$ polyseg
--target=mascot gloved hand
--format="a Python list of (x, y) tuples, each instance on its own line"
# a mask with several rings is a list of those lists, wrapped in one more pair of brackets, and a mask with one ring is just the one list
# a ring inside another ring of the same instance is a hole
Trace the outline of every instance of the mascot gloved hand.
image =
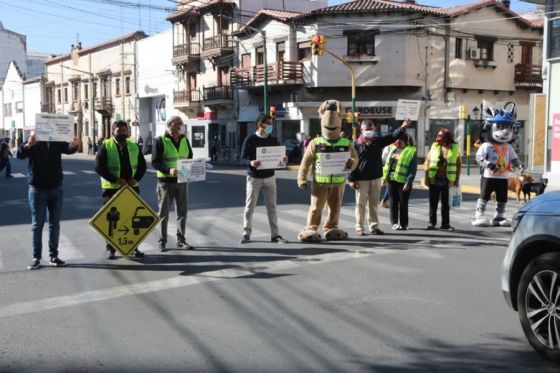
[(345, 163), (346, 171), (353, 171), (358, 166), (358, 155), (351, 145), (351, 141), (341, 136), (341, 129), (343, 109), (339, 101), (333, 100), (327, 100), (320, 107), (318, 111), (321, 116), (321, 122), (322, 136), (316, 138), (309, 143), (303, 156), (299, 171), (297, 184), (300, 189), (307, 189), (307, 175), (311, 170), (313, 178), (311, 190), (311, 203), (307, 219), (306, 227), (298, 234), (298, 239), (304, 242), (316, 242), (321, 240), (318, 228), (321, 222), (322, 212), (326, 204), (328, 208), (328, 216), (323, 228), (326, 240), (343, 240), (348, 237), (348, 233), (338, 227), (347, 173), (341, 170), (341, 174), (326, 174), (321, 171), (321, 159), (323, 154), (323, 159), (331, 153), (344, 152), (349, 153), (349, 158)]
[[(508, 175), (513, 168), (522, 169), (524, 168), (511, 144), (515, 139), (516, 129), (516, 105), (512, 102), (507, 102), (503, 109), (494, 110), (487, 108), (483, 129), (486, 134), (484, 143), (480, 146), (476, 154), (476, 160), (483, 171), (480, 194), (476, 207), (475, 218), (471, 223), (475, 226), (511, 226), (511, 221), (505, 218), (505, 211), (508, 195)], [(497, 206), (493, 218), (489, 219), (485, 217), (486, 206), (492, 192), (496, 193)]]

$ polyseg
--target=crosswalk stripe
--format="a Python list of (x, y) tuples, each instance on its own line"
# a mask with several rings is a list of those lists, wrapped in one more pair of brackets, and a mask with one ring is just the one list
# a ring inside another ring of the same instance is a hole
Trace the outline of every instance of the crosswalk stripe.
[[(60, 255), (63, 260), (68, 260), (83, 259), (86, 257), (72, 242), (68, 237), (61, 233), (59, 239), (59, 245), (58, 250)], [(43, 232), (43, 252), (48, 252), (48, 232)]]
[(70, 171), (64, 170), (63, 173), (63, 175), (75, 175), (76, 173), (72, 171)]
[(146, 172), (155, 174), (156, 172), (157, 174), (157, 171), (152, 169), (147, 169)]
[(22, 178), (28, 176), (22, 173), (12, 173), (11, 175), (15, 178)]
[(97, 174), (95, 171), (91, 170), (82, 170), (83, 173), (90, 174)]

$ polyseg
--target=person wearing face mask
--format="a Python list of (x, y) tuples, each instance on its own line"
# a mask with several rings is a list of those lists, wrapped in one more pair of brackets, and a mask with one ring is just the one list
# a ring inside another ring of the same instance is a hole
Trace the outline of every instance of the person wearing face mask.
[(383, 168), (382, 158), (383, 148), (393, 143), (396, 139), (400, 137), (412, 123), (409, 119), (392, 133), (381, 137), (379, 129), (371, 120), (367, 119), (361, 122), (361, 135), (354, 141), (353, 146), (359, 157), (359, 162), (357, 168), (349, 174), (348, 179), (350, 187), (355, 190), (356, 206), (355, 205), (356, 233), (361, 236), (365, 234), (364, 226), (366, 205), (368, 206), (368, 226), (370, 234), (380, 235), (385, 233), (379, 228), (377, 208), (379, 200), (382, 183), (381, 179)]
[[(257, 131), (253, 134), (249, 135), (243, 142), (240, 156), (240, 161), (247, 169), (246, 196), (246, 203), (244, 211), (243, 224), (243, 231), (240, 243), (244, 244), (250, 241), (252, 230), (252, 220), (254, 209), (256, 205), (260, 191), (262, 190), (267, 211), (269, 224), (271, 231), (271, 242), (278, 243), (287, 243), (288, 241), (283, 238), (279, 232), (276, 208), (277, 193), (275, 173), (275, 169), (259, 169), (260, 161), (256, 160), (257, 148), (262, 147), (271, 147), (280, 145), (276, 137), (272, 136), (272, 125), (268, 116), (261, 115), (256, 119)], [(287, 163), (287, 157), (284, 157), (284, 162)]]
[(461, 159), (459, 146), (455, 141), (450, 130), (446, 128), (442, 128), (436, 136), (435, 141), (431, 146), (430, 150), (426, 157), (424, 166), (426, 171), (425, 183), (429, 188), (429, 223), (426, 230), (434, 230), (437, 222), (437, 210), (439, 201), (441, 198), (441, 214), (442, 216), (441, 229), (451, 231), (455, 230), (450, 224), (449, 188), (458, 186), (461, 168)]
[(177, 218), (176, 243), (177, 247), (192, 250), (195, 248), (186, 241), (185, 235), (188, 201), (188, 183), (177, 183), (178, 169), (177, 171), (177, 159), (192, 159), (193, 154), (192, 149), (188, 140), (181, 132), (183, 121), (179, 116), (173, 116), (167, 120), (167, 129), (166, 133), (156, 139), (155, 148), (152, 160), (152, 165), (157, 171), (157, 191), (159, 210), (159, 216), (161, 220), (160, 226), (158, 232), (158, 247), (161, 252), (166, 252), (167, 234), (167, 227), (170, 207), (174, 199)]
[[(139, 187), (139, 183), (146, 171), (146, 163), (143, 155), (136, 142), (129, 139), (129, 130), (127, 121), (120, 120), (113, 123), (112, 130), (113, 137), (105, 140), (100, 146), (96, 155), (96, 161), (95, 170), (101, 178), (102, 195), (103, 203), (107, 203), (118, 191), (123, 186), (130, 186), (138, 193), (140, 192)], [(116, 259), (115, 254), (115, 249), (107, 242), (106, 249), (106, 255), (107, 259)], [(143, 258), (145, 254), (137, 249), (130, 256), (137, 258)]]
[(383, 171), (383, 178), (387, 183), (390, 195), (390, 217), (393, 230), (407, 230), (409, 221), (408, 212), (408, 204), (413, 182), (417, 171), (417, 166), (416, 147), (413, 146), (412, 138), (408, 133), (403, 133), (390, 148)]

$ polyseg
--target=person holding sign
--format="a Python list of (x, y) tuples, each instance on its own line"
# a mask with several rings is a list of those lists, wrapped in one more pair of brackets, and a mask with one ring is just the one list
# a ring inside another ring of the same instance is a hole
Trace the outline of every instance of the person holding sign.
[[(257, 119), (257, 132), (246, 137), (243, 143), (240, 158), (241, 164), (247, 167), (246, 198), (243, 221), (243, 231), (240, 243), (242, 244), (250, 242), (252, 230), (252, 220), (254, 209), (256, 205), (260, 191), (263, 191), (271, 233), (271, 242), (280, 243), (288, 243), (279, 233), (278, 222), (276, 208), (277, 193), (275, 173), (273, 168), (262, 169), (263, 163), (257, 159), (257, 150), (265, 148), (268, 149), (278, 147), (279, 143), (277, 139), (271, 135), (272, 131), (272, 125), (268, 116), (260, 115)], [(288, 161), (284, 154), (282, 158), (284, 165)]]
[(356, 204), (355, 208), (356, 226), (356, 233), (361, 236), (365, 234), (364, 227), (366, 204), (368, 205), (368, 215), (369, 233), (376, 235), (380, 235), (384, 233), (379, 227), (377, 208), (379, 200), (382, 183), (381, 179), (383, 168), (382, 157), (383, 149), (392, 143), (400, 136), (401, 136), (412, 123), (410, 120), (405, 121), (400, 127), (391, 134), (381, 137), (378, 126), (375, 126), (371, 120), (367, 119), (361, 122), (361, 135), (354, 141), (353, 146), (357, 153), (359, 158), (359, 162), (357, 168), (349, 174), (348, 179), (350, 187), (356, 191)]
[(429, 188), (429, 223), (426, 230), (434, 230), (437, 220), (437, 213), (438, 203), (441, 197), (441, 212), (442, 218), (441, 229), (451, 231), (455, 230), (450, 224), (449, 188), (458, 187), (461, 167), (461, 159), (459, 146), (455, 141), (450, 130), (446, 128), (442, 128), (438, 133), (425, 160), (425, 168), (426, 172), (425, 183)]
[(28, 179), (29, 187), (28, 196), (32, 219), (32, 236), (33, 258), (27, 269), (31, 270), (40, 268), (40, 263), (42, 256), (42, 231), (48, 211), (49, 237), (49, 264), (57, 267), (64, 266), (65, 262), (58, 257), (58, 249), (60, 229), (60, 219), (62, 210), (63, 196), (62, 184), (63, 176), (62, 169), (61, 154), (72, 154), (76, 152), (80, 143), (76, 137), (70, 143), (66, 142), (37, 141), (35, 134), (32, 134), (27, 141), (18, 148), (16, 155), (18, 159), (29, 159), (28, 168)]
[[(408, 204), (413, 182), (417, 171), (417, 164), (416, 149), (413, 145), (412, 137), (405, 131), (399, 138), (390, 148), (383, 171), (383, 178), (388, 186), (390, 197), (390, 218), (393, 230), (407, 230), (409, 221), (408, 214)], [(399, 214), (400, 216), (400, 225), (399, 222)]]
[(188, 140), (185, 135), (181, 134), (181, 129), (183, 122), (179, 116), (171, 116), (167, 122), (167, 129), (166, 133), (156, 139), (155, 150), (152, 159), (152, 165), (157, 171), (157, 193), (159, 209), (159, 216), (161, 220), (160, 229), (158, 232), (158, 247), (162, 252), (166, 251), (168, 218), (171, 205), (175, 200), (177, 220), (176, 243), (177, 247), (183, 247), (189, 250), (195, 249), (186, 240), (185, 235), (188, 201), (188, 183), (184, 182), (182, 183), (178, 182), (178, 176), (177, 161), (180, 159), (192, 159), (192, 149)]
[[(136, 142), (129, 139), (129, 130), (127, 121), (120, 120), (113, 123), (113, 137), (106, 140), (100, 146), (96, 155), (96, 163), (95, 170), (101, 178), (102, 195), (103, 203), (107, 203), (118, 191), (123, 186), (129, 185), (138, 193), (140, 192), (139, 187), (139, 182), (145, 174), (147, 166), (143, 155)], [(107, 259), (116, 259), (114, 247), (108, 243), (106, 245), (106, 255)], [(136, 258), (143, 258), (145, 254), (136, 248), (131, 255)]]

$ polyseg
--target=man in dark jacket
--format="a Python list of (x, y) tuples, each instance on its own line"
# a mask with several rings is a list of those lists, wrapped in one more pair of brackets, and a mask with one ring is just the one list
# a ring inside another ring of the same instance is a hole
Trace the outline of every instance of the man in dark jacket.
[(353, 145), (359, 157), (359, 163), (357, 167), (348, 177), (349, 183), (351, 188), (355, 189), (356, 203), (355, 209), (356, 225), (356, 233), (359, 235), (364, 235), (365, 208), (368, 203), (368, 217), (369, 231), (371, 234), (380, 235), (384, 233), (379, 227), (377, 208), (379, 200), (382, 182), (381, 179), (383, 171), (382, 156), (383, 148), (394, 142), (410, 126), (412, 122), (406, 121), (397, 129), (391, 134), (382, 137), (378, 127), (370, 120), (363, 120), (361, 123), (361, 133), (359, 137)]
[(5, 167), (6, 171), (6, 178), (12, 178), (11, 171), (11, 163), (10, 159), (13, 156), (11, 152), (9, 147), (8, 142), (6, 139), (2, 139), (1, 141), (0, 139), (0, 173)]
[[(107, 203), (118, 191), (123, 186), (129, 185), (139, 194), (139, 183), (146, 171), (146, 163), (144, 157), (137, 144), (133, 141), (128, 139), (129, 135), (128, 122), (120, 120), (113, 123), (113, 137), (102, 142), (96, 155), (96, 161), (95, 170), (101, 178), (102, 196), (103, 204)], [(106, 255), (107, 259), (116, 259), (115, 254), (115, 250), (108, 242), (106, 245)], [(140, 258), (144, 257), (144, 253), (135, 248), (132, 256), (136, 258)]]
[(72, 143), (43, 141), (37, 141), (34, 134), (18, 148), (16, 155), (19, 160), (29, 158), (28, 167), (28, 178), (29, 188), (28, 195), (32, 218), (32, 236), (33, 258), (27, 269), (31, 270), (40, 268), (40, 261), (42, 257), (42, 231), (48, 211), (49, 237), (49, 264), (58, 267), (64, 266), (65, 262), (58, 257), (58, 249), (60, 230), (60, 222), (63, 199), (62, 181), (63, 177), (61, 158), (61, 154), (72, 154), (76, 152), (80, 141), (74, 137)]

